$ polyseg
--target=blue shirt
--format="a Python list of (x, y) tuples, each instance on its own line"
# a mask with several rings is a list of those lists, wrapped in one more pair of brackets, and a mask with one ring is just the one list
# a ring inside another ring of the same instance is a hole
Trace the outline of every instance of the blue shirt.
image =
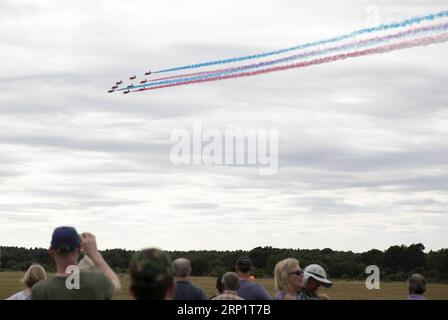
[(414, 294), (412, 294), (408, 296), (407, 300), (426, 300), (426, 298), (422, 295)]
[(176, 281), (176, 284), (174, 300), (207, 300), (207, 298), (204, 291), (200, 288), (199, 288), (194, 285), (189, 281), (183, 281), (178, 280), (180, 281)]
[(271, 297), (263, 286), (255, 282), (244, 279), (242, 281), (240, 278), (240, 285), (237, 291), (238, 295), (241, 297), (246, 300), (272, 300), (272, 297)]

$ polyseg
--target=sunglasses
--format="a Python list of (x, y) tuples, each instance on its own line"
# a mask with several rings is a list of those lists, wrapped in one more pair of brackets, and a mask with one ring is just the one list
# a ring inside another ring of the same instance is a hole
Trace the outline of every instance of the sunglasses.
[(303, 271), (300, 269), (297, 270), (292, 272), (289, 272), (288, 275), (290, 275), (294, 274), (298, 276), (302, 276), (303, 275)]

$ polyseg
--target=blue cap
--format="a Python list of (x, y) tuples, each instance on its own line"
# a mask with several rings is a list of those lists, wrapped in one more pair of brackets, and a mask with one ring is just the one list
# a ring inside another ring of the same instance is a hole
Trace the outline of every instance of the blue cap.
[(71, 227), (63, 226), (55, 229), (52, 236), (51, 244), (51, 248), (59, 251), (68, 252), (73, 251), (80, 246), (81, 242), (79, 235), (75, 228)]
[(239, 266), (247, 266), (251, 267), (252, 266), (252, 262), (250, 258), (247, 256), (240, 256), (236, 261), (236, 265)]

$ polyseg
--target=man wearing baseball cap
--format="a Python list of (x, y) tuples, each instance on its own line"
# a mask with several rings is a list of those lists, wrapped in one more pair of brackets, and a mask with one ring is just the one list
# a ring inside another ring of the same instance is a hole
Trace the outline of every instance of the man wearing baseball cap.
[(252, 268), (252, 263), (251, 259), (247, 256), (241, 256), (236, 260), (235, 267), (235, 271), (239, 277), (240, 283), (237, 292), (240, 297), (246, 300), (272, 300), (272, 298), (263, 286), (257, 283), (250, 279), (250, 272)]
[(130, 292), (136, 300), (172, 300), (175, 292), (175, 287), (174, 270), (171, 259), (167, 253), (154, 248), (150, 248), (136, 253), (131, 259), (130, 264), (130, 277), (131, 281), (130, 288)]
[[(52, 236), (49, 252), (55, 262), (57, 270), (55, 276), (39, 283), (35, 285), (32, 289), (31, 299), (36, 300), (100, 300), (109, 299), (120, 290), (121, 286), (118, 277), (107, 264), (98, 250), (95, 237), (89, 233), (84, 233), (80, 235), (73, 227), (62, 226), (55, 229)], [(90, 258), (98, 271), (88, 272), (81, 270), (77, 267), (79, 255), (81, 251)]]
[(332, 286), (332, 282), (328, 279), (325, 271), (320, 265), (316, 264), (311, 264), (305, 268), (304, 273), (304, 279), (305, 285), (303, 291), (303, 293), (305, 300), (327, 300), (330, 298), (325, 294), (319, 294), (318, 291), (319, 287), (322, 286), (329, 288)]

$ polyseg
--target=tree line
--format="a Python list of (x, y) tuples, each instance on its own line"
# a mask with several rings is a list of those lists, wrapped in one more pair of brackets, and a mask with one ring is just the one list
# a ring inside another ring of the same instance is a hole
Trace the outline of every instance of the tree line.
[[(272, 277), (275, 264), (284, 258), (291, 257), (298, 259), (302, 267), (315, 263), (320, 264), (328, 273), (332, 279), (366, 279), (365, 269), (369, 265), (377, 265), (381, 272), (381, 278), (387, 281), (404, 281), (410, 273), (415, 272), (423, 274), (429, 281), (440, 282), (448, 282), (448, 248), (435, 251), (424, 252), (425, 248), (422, 243), (408, 245), (392, 246), (383, 251), (375, 249), (360, 253), (355, 253), (351, 251), (336, 251), (329, 248), (321, 249), (284, 249), (269, 247), (258, 247), (248, 251), (218, 251), (210, 250), (188, 251), (168, 251), (172, 258), (184, 257), (192, 261), (192, 276), (211, 276), (215, 277), (233, 269), (236, 259), (242, 255), (248, 255), (252, 260), (254, 267), (252, 274), (256, 277)], [(46, 248), (1, 247), (0, 258), (0, 271), (10, 270), (15, 271), (24, 271), (33, 263), (40, 263), (50, 272), (55, 270), (55, 266)], [(116, 272), (123, 273), (127, 272), (130, 258), (136, 251), (121, 249), (110, 249), (101, 251), (105, 259)]]

